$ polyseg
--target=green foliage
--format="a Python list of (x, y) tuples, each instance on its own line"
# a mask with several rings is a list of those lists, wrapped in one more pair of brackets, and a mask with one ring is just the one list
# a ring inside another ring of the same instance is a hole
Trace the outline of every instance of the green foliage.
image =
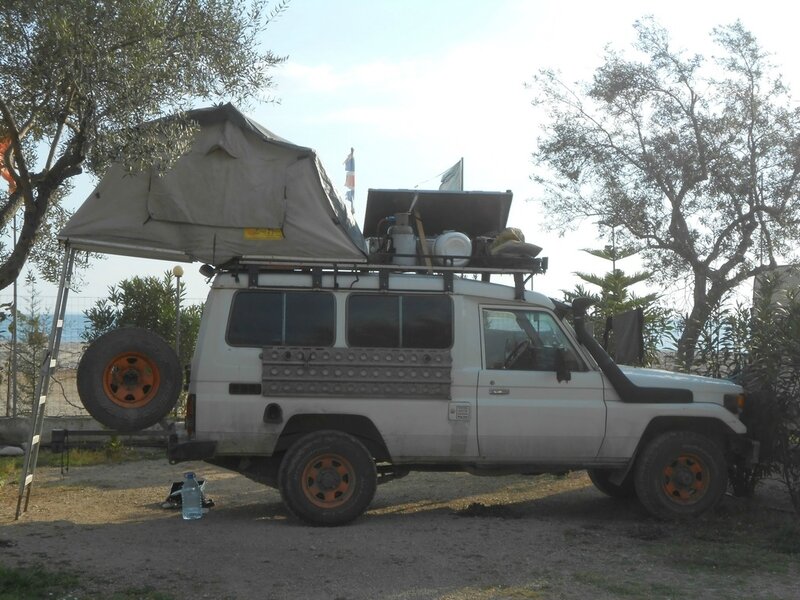
[[(81, 337), (87, 342), (91, 342), (107, 332), (117, 328), (134, 326), (144, 328), (160, 334), (174, 348), (176, 336), (176, 279), (169, 269), (161, 279), (153, 276), (129, 278), (109, 287), (109, 297), (96, 301), (94, 306), (83, 312), (89, 322)], [(190, 363), (199, 328), (203, 308), (200, 304), (185, 306), (186, 289), (185, 284), (180, 282), (180, 364), (184, 365)]]
[(0, 229), (6, 229), (16, 214), (22, 218), (16, 246), (0, 250), (0, 290), (13, 282), (29, 254), (49, 279), (54, 273), (53, 234), (69, 215), (60, 205), (70, 179), (85, 170), (101, 177), (110, 162), (124, 156), (128, 164), (140, 166), (172, 160), (187, 146), (192, 126), (179, 120), (161, 121), (147, 128), (139, 125), (208, 101), (227, 100), (239, 103), (261, 96), (273, 87), (271, 70), (285, 60), (261, 46), (260, 37), (267, 25), (286, 8), (287, 0), (277, 1), (271, 9), (267, 0), (125, 0), (5, 0), (0, 20), (0, 138), (12, 142), (3, 159), (17, 185), (13, 194), (4, 183), (0, 187)]
[[(620, 250), (611, 246), (607, 246), (602, 250), (583, 250), (592, 255), (612, 261), (613, 269), (602, 276), (579, 272), (575, 274), (585, 282), (601, 289), (598, 295), (579, 283), (573, 290), (564, 291), (565, 301), (571, 301), (578, 297), (589, 297), (595, 302), (587, 314), (592, 325), (594, 337), (599, 340), (603, 339), (607, 319), (615, 315), (639, 308), (644, 312), (644, 364), (650, 365), (657, 361), (663, 340), (669, 333), (671, 324), (671, 311), (657, 304), (658, 295), (653, 293), (642, 296), (638, 296), (629, 289), (634, 285), (648, 280), (651, 275), (647, 272), (639, 272), (629, 275), (615, 266), (617, 261), (633, 255), (635, 251), (629, 248)], [(612, 331), (607, 350), (611, 356), (615, 358), (614, 340)]]
[[(716, 378), (727, 378), (740, 376), (747, 363), (753, 331), (752, 312), (750, 308), (740, 303), (732, 305), (726, 304), (713, 310), (699, 333), (693, 365), (681, 365), (681, 370), (690, 371), (703, 375)], [(678, 328), (682, 328), (687, 318), (686, 314)]]
[(25, 279), (25, 284), (29, 297), (28, 312), (18, 311), (16, 321), (9, 326), (10, 331), (17, 330), (17, 381), (20, 404), (18, 408), (18, 414), (29, 414), (36, 398), (36, 388), (40, 378), (42, 362), (48, 347), (49, 339), (49, 320), (41, 311), (41, 306), (36, 277), (29, 271)]
[(52, 570), (39, 565), (14, 568), (0, 565), (0, 600), (34, 600), (71, 599), (75, 600), (91, 598), (97, 600), (175, 600), (173, 595), (159, 591), (152, 587), (135, 587), (113, 592), (104, 591), (99, 593), (95, 590), (87, 591), (85, 578), (76, 573)]
[(43, 600), (53, 598), (56, 593), (60, 597), (67, 597), (67, 591), (80, 589), (81, 585), (80, 577), (71, 573), (49, 571), (40, 566), (13, 568), (0, 565), (0, 600)]
[(715, 310), (700, 333), (693, 370), (704, 375), (733, 378), (744, 386), (747, 394), (745, 409), (741, 417), (748, 429), (748, 435), (760, 442), (760, 461), (758, 465), (732, 464), (730, 480), (736, 495), (752, 495), (763, 477), (778, 474), (786, 485), (796, 510), (800, 513), (800, 289), (782, 295), (778, 293), (782, 286), (779, 276), (765, 276), (751, 310), (739, 305)]
[[(160, 448), (137, 448), (123, 445), (117, 437), (107, 444), (103, 444), (102, 448), (79, 446), (69, 448), (69, 466), (74, 467), (80, 467), (107, 464), (116, 464), (126, 462), (139, 461), (144, 459), (155, 460), (160, 460), (164, 458), (164, 450)], [(24, 456), (15, 457), (0, 457), (0, 489), (5, 485), (18, 484), (24, 463)], [(43, 451), (37, 457), (37, 467), (61, 467), (63, 454)]]
[(533, 103), (547, 110), (547, 131), (534, 155), (537, 167), (533, 178), (544, 187), (542, 202), (551, 227), (564, 231), (588, 220), (615, 226), (620, 243), (642, 248), (648, 270), (665, 283), (684, 281), (693, 292), (692, 307), (676, 349), (682, 364), (691, 365), (700, 330), (728, 292), (754, 275), (765, 272), (780, 258), (793, 255), (800, 232), (800, 162), (797, 158), (797, 141), (800, 137), (800, 113), (770, 59), (754, 37), (740, 22), (714, 29), (712, 37), (719, 48), (712, 59), (680, 50), (673, 44), (667, 31), (648, 18), (634, 24), (638, 37), (633, 49), (625, 52), (609, 47), (604, 61), (589, 82), (570, 87), (553, 71), (542, 71), (531, 85), (536, 95)]
[(776, 295), (781, 283), (778, 277), (765, 277), (760, 293), (755, 297), (748, 348), (749, 361), (742, 375), (742, 382), (748, 392), (748, 403), (743, 419), (752, 435), (761, 442), (761, 464), (754, 473), (744, 472), (757, 481), (757, 477), (778, 472), (788, 489), (794, 508), (800, 513), (800, 290), (789, 291), (783, 298)]

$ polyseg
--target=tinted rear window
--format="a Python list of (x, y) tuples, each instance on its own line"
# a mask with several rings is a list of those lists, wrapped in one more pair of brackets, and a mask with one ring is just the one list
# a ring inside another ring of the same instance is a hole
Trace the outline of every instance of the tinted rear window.
[(335, 331), (335, 308), (333, 295), (323, 292), (294, 292), (249, 290), (240, 292), (234, 296), (228, 328), (227, 340), (230, 345), (259, 347), (275, 345), (333, 346)]

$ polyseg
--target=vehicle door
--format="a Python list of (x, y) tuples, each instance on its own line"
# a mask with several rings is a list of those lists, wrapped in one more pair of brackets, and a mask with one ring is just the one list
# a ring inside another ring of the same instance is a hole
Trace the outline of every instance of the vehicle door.
[(483, 361), (478, 381), (477, 400), (479, 449), (484, 459), (520, 462), (578, 462), (596, 457), (602, 443), (605, 431), (606, 409), (603, 392), (603, 378), (598, 370), (590, 368), (576, 349), (575, 343), (554, 314), (542, 309), (524, 309), (483, 306), (481, 310), (481, 321)]

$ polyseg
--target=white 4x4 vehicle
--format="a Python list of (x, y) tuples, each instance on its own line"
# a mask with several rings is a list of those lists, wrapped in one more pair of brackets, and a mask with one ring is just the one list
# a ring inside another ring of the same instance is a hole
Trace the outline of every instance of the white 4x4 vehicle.
[[(576, 332), (563, 320), (563, 308), (539, 293), (524, 290), (520, 272), (511, 286), (456, 276), (444, 269), (438, 275), (402, 273), (396, 268), (339, 270), (308, 268), (280, 271), (273, 268), (251, 267), (217, 272), (206, 303), (191, 371), (185, 427), (175, 426), (167, 453), (173, 462), (202, 459), (278, 488), (290, 513), (311, 524), (336, 525), (351, 521), (367, 509), (379, 483), (415, 470), (463, 470), (480, 474), (543, 473), (585, 468), (598, 489), (612, 496), (637, 496), (649, 512), (663, 518), (697, 515), (715, 505), (726, 491), (728, 465), (732, 459), (752, 459), (758, 445), (746, 438), (746, 428), (738, 418), (743, 390), (732, 382), (669, 372), (617, 367), (584, 329), (582, 300), (573, 304)], [(82, 397), (92, 413), (109, 427), (130, 430), (157, 422), (173, 407), (176, 363), (165, 344), (153, 334), (132, 329), (111, 332), (90, 347), (81, 365)]]

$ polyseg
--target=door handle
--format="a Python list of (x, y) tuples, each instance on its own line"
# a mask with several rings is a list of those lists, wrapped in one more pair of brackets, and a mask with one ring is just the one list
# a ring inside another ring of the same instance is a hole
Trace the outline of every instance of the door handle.
[(496, 388), (490, 388), (489, 393), (491, 395), (509, 395), (510, 393), (510, 389), (508, 388), (498, 388), (494, 387)]

